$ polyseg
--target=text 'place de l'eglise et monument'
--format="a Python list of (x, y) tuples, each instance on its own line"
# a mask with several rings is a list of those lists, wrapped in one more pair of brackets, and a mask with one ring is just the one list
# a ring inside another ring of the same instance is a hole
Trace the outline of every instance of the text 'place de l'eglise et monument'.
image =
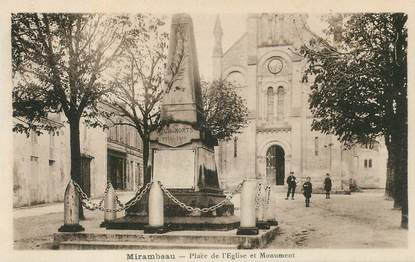
[[(199, 209), (191, 210), (181, 207), (164, 194), (164, 209), (165, 223), (170, 229), (203, 230), (218, 230), (236, 228), (239, 224), (239, 218), (235, 217), (233, 203), (225, 201), (225, 196), (219, 186), (218, 174), (216, 168), (214, 150), (217, 141), (203, 125), (204, 114), (192, 20), (188, 14), (173, 15), (171, 28), (166, 78), (165, 82), (168, 89), (161, 105), (161, 117), (164, 125), (162, 129), (151, 134), (151, 152), (149, 161), (153, 181), (160, 181), (163, 187), (182, 203)], [(148, 196), (127, 210), (125, 217), (117, 219), (107, 224), (107, 229), (143, 229), (148, 223)], [(206, 212), (200, 212), (202, 208), (211, 207), (221, 202), (225, 203), (220, 207)]]

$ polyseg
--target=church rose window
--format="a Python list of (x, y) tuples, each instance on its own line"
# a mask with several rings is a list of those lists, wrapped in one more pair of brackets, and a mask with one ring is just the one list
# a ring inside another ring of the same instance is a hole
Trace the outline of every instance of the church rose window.
[(271, 59), (270, 59), (267, 66), (270, 73), (274, 74), (278, 74), (282, 70), (283, 66), (283, 61), (282, 63), (281, 59), (275, 57)]

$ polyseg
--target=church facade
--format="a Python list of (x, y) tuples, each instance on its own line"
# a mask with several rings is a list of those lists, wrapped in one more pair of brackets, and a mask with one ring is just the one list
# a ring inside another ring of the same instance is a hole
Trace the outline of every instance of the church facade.
[[(222, 52), (222, 28), (218, 17), (214, 26), (213, 77), (224, 79), (237, 87), (239, 94), (247, 101), (249, 124), (242, 132), (228, 142), (221, 142), (217, 150), (218, 168), (223, 186), (231, 188), (245, 178), (260, 178), (277, 187), (285, 187), (287, 175), (293, 171), (301, 184), (309, 175), (316, 188), (322, 188), (325, 174), (330, 173), (333, 183), (333, 190), (348, 191), (351, 183), (359, 181), (367, 187), (384, 187), (386, 174), (386, 158), (385, 149), (378, 143), (377, 150), (345, 150), (336, 137), (311, 130), (312, 115), (309, 109), (308, 100), (310, 89), (310, 83), (303, 82), (302, 78), (306, 63), (305, 59), (298, 54), (298, 49), (314, 35), (307, 25), (305, 16), (301, 14), (252, 14), (247, 17), (246, 33), (226, 51)], [(362, 168), (364, 159), (366, 159), (366, 169)], [(359, 157), (359, 152), (364, 152), (365, 157)], [(371, 179), (360, 179), (363, 174)], [(371, 170), (367, 163), (371, 158)]]

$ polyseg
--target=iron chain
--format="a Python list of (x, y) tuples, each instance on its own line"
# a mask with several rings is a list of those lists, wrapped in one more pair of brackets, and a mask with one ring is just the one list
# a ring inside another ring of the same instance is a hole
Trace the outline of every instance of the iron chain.
[(255, 197), (256, 205), (256, 209), (258, 209), (259, 208), (262, 201), (261, 190), (262, 192), (262, 183), (258, 183), (257, 190), (256, 199)]
[(115, 199), (117, 204), (119, 205), (117, 206), (124, 207), (124, 205), (119, 199), (117, 195), (115, 195)]
[(266, 195), (267, 199), (266, 197), (267, 208), (269, 208), (270, 200), (270, 196), (271, 186), (269, 185), (267, 185), (265, 189), (266, 193), (267, 191), (267, 197)]
[[(143, 190), (138, 194), (136, 193), (135, 197), (130, 201), (126, 204), (125, 205), (121, 204), (119, 208), (114, 211), (118, 212), (127, 209), (134, 205), (139, 201), (142, 199), (142, 198), (147, 192), (151, 186), (153, 182), (148, 182), (150, 183), (147, 183)], [(116, 196), (116, 200), (118, 199)], [(119, 204), (121, 203), (120, 201)], [(111, 211), (106, 211), (109, 212)]]
[[(81, 204), (86, 208), (92, 211), (99, 209), (102, 206), (103, 200), (100, 201), (99, 204), (93, 203), (89, 198), (86, 193), (84, 193), (81, 187), (74, 181), (72, 181), (74, 185), (76, 190), (80, 196), (81, 200)], [(108, 186), (107, 187), (108, 189)], [(107, 192), (107, 189), (106, 190)]]
[(240, 183), (239, 183), (234, 190), (225, 196), (225, 199), (214, 205), (210, 207), (201, 208), (197, 207), (194, 207), (187, 205), (179, 200), (173, 195), (172, 196), (171, 192), (160, 183), (160, 186), (162, 190), (171, 201), (179, 206), (189, 212), (195, 212), (193, 211), (205, 213), (214, 211), (219, 208), (226, 204), (227, 202), (231, 200), (234, 194), (240, 192), (241, 189), (243, 185), (244, 181)]
[(103, 205), (103, 203), (105, 199), (108, 194), (111, 183), (107, 183), (107, 186), (105, 190), (103, 198), (100, 200), (98, 204), (95, 203), (91, 201), (87, 194), (83, 192), (82, 188), (74, 181), (73, 181), (75, 188), (80, 196), (82, 205), (83, 206), (88, 209), (92, 211), (98, 210), (106, 212), (119, 212), (129, 208), (137, 203), (141, 199), (151, 186), (152, 182), (146, 184), (145, 188), (138, 194), (137, 195), (138, 191), (137, 191), (135, 196), (126, 205), (122, 204), (117, 195), (115, 195), (115, 199), (117, 204), (119, 207), (115, 209), (106, 209)]
[[(134, 205), (141, 200), (143, 196), (147, 193), (153, 182), (147, 183), (143, 190), (138, 194), (136, 193), (135, 197), (126, 204), (122, 204), (117, 195), (115, 197), (116, 202), (119, 207), (115, 209), (107, 209), (103, 207), (103, 203), (105, 199), (108, 194), (111, 183), (107, 183), (107, 186), (104, 193), (103, 197), (98, 204), (91, 201), (87, 194), (83, 192), (82, 188), (74, 181), (73, 182), (75, 187), (82, 200), (81, 202), (84, 207), (92, 211), (98, 210), (106, 212), (118, 212), (129, 208)], [(167, 190), (164, 186), (160, 184), (161, 188), (166, 195), (176, 204), (190, 212), (195, 211), (205, 213), (214, 211), (224, 205), (231, 200), (234, 194), (239, 193), (243, 185), (244, 181), (240, 182), (234, 190), (226, 195), (225, 199), (213, 206), (204, 208), (194, 207), (189, 206), (179, 200)]]

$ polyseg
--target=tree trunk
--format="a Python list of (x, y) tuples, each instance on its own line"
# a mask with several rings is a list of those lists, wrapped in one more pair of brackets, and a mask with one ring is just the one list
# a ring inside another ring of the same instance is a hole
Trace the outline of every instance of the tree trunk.
[(392, 137), (391, 142), (388, 146), (387, 144), (388, 154), (388, 161), (387, 186), (392, 187), (391, 194), (394, 200), (394, 208), (402, 208), (401, 227), (406, 228), (408, 227), (408, 204), (407, 181), (407, 133), (405, 127), (396, 132)]
[(392, 73), (392, 79), (395, 103), (396, 104), (393, 124), (390, 128), (394, 134), (391, 138), (396, 158), (394, 181), (394, 191), (395, 201), (402, 208), (401, 227), (406, 228), (408, 227), (408, 210), (407, 177), (407, 143), (408, 121), (407, 86), (407, 62), (406, 45), (407, 37), (405, 31), (405, 25), (407, 20), (407, 16), (401, 13), (396, 13), (392, 15), (395, 34), (393, 54)]
[(143, 145), (143, 161), (144, 179), (144, 184), (146, 184), (150, 182), (151, 180), (151, 167), (148, 162), (149, 161), (150, 149), (149, 142), (149, 138), (148, 136), (144, 136), (142, 139)]
[(392, 162), (390, 159), (390, 157), (388, 157), (387, 162), (387, 171), (386, 175), (387, 175), (386, 179), (385, 192), (385, 199), (388, 200), (393, 200), (393, 183), (394, 183), (393, 179), (394, 175), (392, 166)]
[(403, 129), (402, 135), (400, 139), (401, 143), (400, 152), (401, 152), (400, 159), (400, 163), (399, 168), (400, 166), (401, 180), (401, 184), (399, 185), (401, 189), (401, 204), (402, 210), (401, 227), (407, 229), (408, 227), (408, 189), (407, 178), (408, 174), (407, 172), (408, 162), (407, 139), (407, 125), (405, 129), (405, 126)]
[[(70, 117), (68, 119), (70, 127), (70, 139), (71, 161), (71, 179), (75, 181), (82, 189), (81, 180), (81, 162), (80, 139), (80, 131), (79, 127), (80, 123), (80, 117)], [(79, 208), (79, 219), (85, 219), (81, 202)]]

